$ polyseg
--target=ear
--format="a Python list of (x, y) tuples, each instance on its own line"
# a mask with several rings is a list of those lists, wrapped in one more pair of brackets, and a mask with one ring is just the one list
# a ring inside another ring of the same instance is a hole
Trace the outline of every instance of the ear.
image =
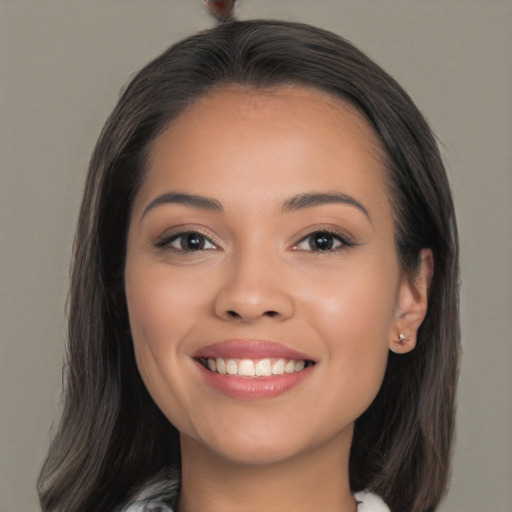
[(426, 315), (428, 304), (428, 292), (433, 274), (433, 257), (431, 249), (422, 249), (420, 252), (420, 262), (418, 270), (413, 275), (409, 275), (403, 272), (399, 286), (397, 298), (397, 305), (394, 322), (390, 334), (389, 343), (389, 347), (393, 352), (401, 354), (406, 353), (414, 349), (416, 345), (417, 335), (418, 330)]

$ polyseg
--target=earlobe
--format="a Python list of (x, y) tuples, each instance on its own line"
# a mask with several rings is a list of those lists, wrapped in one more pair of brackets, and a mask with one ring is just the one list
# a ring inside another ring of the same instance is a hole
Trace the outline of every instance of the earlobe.
[(392, 337), (389, 342), (389, 346), (390, 350), (398, 354), (403, 354), (411, 351), (415, 348), (416, 342), (416, 337), (415, 333), (414, 336), (405, 334), (404, 332), (399, 332), (399, 334)]
[(416, 344), (418, 330), (426, 315), (428, 306), (428, 292), (433, 274), (433, 257), (431, 249), (422, 249), (420, 252), (420, 262), (419, 267), (414, 276), (404, 275), (401, 281), (398, 293), (397, 302), (397, 309), (394, 323), (390, 333), (389, 344), (390, 350), (396, 353), (401, 354), (409, 352), (415, 348)]

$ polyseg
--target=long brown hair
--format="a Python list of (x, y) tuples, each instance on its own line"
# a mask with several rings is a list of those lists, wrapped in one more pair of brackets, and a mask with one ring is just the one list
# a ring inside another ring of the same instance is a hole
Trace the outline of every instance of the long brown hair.
[(459, 352), (458, 288), (458, 241), (453, 205), (448, 181), (433, 134), (410, 98), (389, 75), (348, 42), (331, 33), (306, 25), (273, 21), (228, 22), (177, 43), (141, 70), (127, 87), (101, 133), (91, 161), (75, 240), (69, 304), (69, 326), (64, 409), (59, 428), (38, 482), (43, 511), (101, 512), (115, 509), (137, 487), (160, 471), (180, 463), (179, 434), (153, 403), (138, 374), (128, 330), (123, 278), (127, 230), (131, 205), (144, 176), (148, 151), (156, 137), (191, 103), (224, 83), (259, 88), (295, 84), (324, 91), (353, 104), (368, 119), (380, 140), (387, 161), (386, 172), (388, 190), (394, 206), (396, 249), (403, 266), (414, 273), (421, 248), (429, 247), (433, 252), (435, 265), (427, 315), (419, 331), (417, 349), (406, 355), (391, 354), (383, 385), (372, 405), (356, 422), (350, 462), (351, 487), (355, 491), (365, 488), (378, 492), (395, 512), (423, 512), (435, 510), (446, 489), (454, 424), (454, 404)]

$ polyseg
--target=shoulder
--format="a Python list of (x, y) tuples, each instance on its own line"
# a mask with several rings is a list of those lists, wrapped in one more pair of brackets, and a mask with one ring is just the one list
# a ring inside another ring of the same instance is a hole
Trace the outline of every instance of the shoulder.
[(366, 491), (361, 491), (354, 494), (356, 500), (358, 504), (358, 512), (391, 512), (387, 506), (381, 498), (375, 494), (365, 490)]

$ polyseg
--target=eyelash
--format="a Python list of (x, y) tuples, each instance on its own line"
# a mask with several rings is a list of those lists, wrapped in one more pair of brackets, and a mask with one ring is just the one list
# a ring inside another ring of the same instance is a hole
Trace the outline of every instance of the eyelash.
[[(340, 233), (326, 229), (319, 229), (310, 233), (304, 237), (294, 246), (294, 250), (299, 250), (315, 252), (326, 254), (332, 253), (336, 253), (348, 247), (352, 247), (355, 245), (353, 241), (345, 235), (341, 235)], [(322, 237), (324, 240), (328, 239), (333, 244), (337, 241), (340, 245), (337, 247), (329, 247), (325, 249), (313, 248), (312, 246), (314, 236), (318, 242)], [(297, 247), (304, 242), (309, 242), (309, 249), (301, 249)]]
[[(311, 232), (294, 245), (293, 250), (308, 252), (307, 251), (327, 254), (339, 252), (345, 248), (356, 245), (345, 235), (326, 229), (320, 229)], [(192, 230), (175, 233), (171, 233), (155, 243), (156, 248), (166, 248), (181, 253), (190, 253), (208, 250), (214, 250), (218, 248), (217, 246), (209, 237), (198, 231)], [(191, 248), (184, 248), (183, 245), (186, 236), (194, 237), (199, 240), (200, 247), (195, 249)], [(319, 242), (322, 238), (330, 246), (323, 249), (318, 247), (314, 248), (313, 244), (315, 241), (313, 237), (316, 237), (316, 242)], [(180, 247), (175, 247), (171, 244), (181, 239)], [(301, 243), (308, 243), (309, 248), (300, 248)], [(339, 243), (339, 247), (333, 247), (337, 242)]]
[[(194, 252), (217, 249), (217, 247), (210, 239), (210, 238), (198, 231), (194, 230), (189, 230), (176, 233), (172, 233), (164, 237), (154, 245), (158, 248), (168, 248), (177, 252), (185, 253)], [(183, 243), (186, 236), (194, 236), (197, 238), (202, 240), (203, 244), (208, 244), (212, 246), (207, 248), (202, 247), (195, 249), (187, 249), (183, 248)], [(181, 239), (180, 248), (172, 246), (173, 242), (180, 240)]]

